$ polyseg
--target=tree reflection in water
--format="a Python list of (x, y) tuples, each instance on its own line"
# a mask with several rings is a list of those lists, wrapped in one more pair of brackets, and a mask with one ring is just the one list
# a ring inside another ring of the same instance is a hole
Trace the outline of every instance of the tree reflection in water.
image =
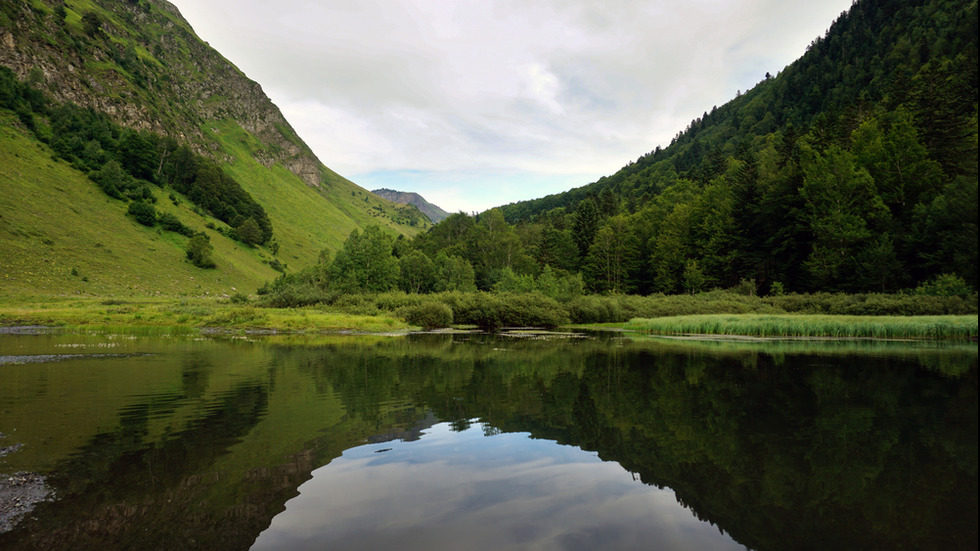
[[(256, 341), (160, 342), (145, 339), (129, 346), (154, 355), (37, 365), (5, 366), (0, 376), (0, 433), (16, 434), (23, 447), (0, 462), (1, 471), (30, 470), (49, 474), (59, 500), (39, 505), (33, 517), (0, 537), (4, 549), (112, 547), (247, 549), (319, 467), (379, 463), (419, 448), (433, 429), (462, 437), (468, 447), (520, 437), (525, 446), (562, 450), (620, 465), (647, 485), (667, 491), (695, 517), (710, 523), (751, 549), (976, 549), (977, 537), (977, 346), (850, 344), (741, 345), (599, 338), (518, 339), (475, 335), (421, 335), (404, 338), (344, 337), (273, 337)], [(353, 488), (328, 493), (339, 511), (358, 495)], [(506, 480), (481, 486), (482, 499), (500, 499)], [(56, 434), (63, 419), (71, 419), (71, 430)], [(46, 337), (49, 347), (66, 337)]]

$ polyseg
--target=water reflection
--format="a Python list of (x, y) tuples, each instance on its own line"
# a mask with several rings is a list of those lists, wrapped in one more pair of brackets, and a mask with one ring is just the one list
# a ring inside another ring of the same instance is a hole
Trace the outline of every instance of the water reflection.
[(596, 454), (545, 440), (532, 439), (528, 433), (488, 434), (487, 427), (476, 421), (460, 432), (444, 422), (427, 429), (419, 441), (364, 445), (347, 450), (341, 457), (313, 472), (313, 478), (299, 487), (300, 495), (286, 504), (286, 509), (256, 541), (252, 550), (372, 549), (449, 550), (563, 549), (568, 550), (620, 549), (705, 550), (745, 549), (707, 522), (696, 519), (678, 503), (672, 491), (644, 485), (615, 462), (603, 462)]
[(40, 356), (69, 350), (80, 357), (54, 362), (0, 363), (0, 434), (0, 475), (23, 471), (43, 474), (59, 499), (43, 503), (0, 538), (2, 549), (241, 549), (298, 544), (302, 538), (327, 537), (331, 546), (371, 547), (389, 537), (400, 547), (459, 537), (452, 547), (631, 548), (704, 548), (740, 544), (752, 549), (976, 549), (977, 537), (977, 345), (783, 343), (779, 344), (705, 343), (597, 338), (519, 339), (476, 335), (231, 339), (137, 339), (56, 335), (0, 335), (0, 356)]

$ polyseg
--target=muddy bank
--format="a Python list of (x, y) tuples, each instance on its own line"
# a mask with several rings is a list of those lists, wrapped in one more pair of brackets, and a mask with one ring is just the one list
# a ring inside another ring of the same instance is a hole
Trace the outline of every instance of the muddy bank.
[(48, 334), (57, 332), (58, 328), (36, 325), (32, 325), (28, 326), (0, 326), (0, 335), (4, 334), (21, 335), (29, 335)]

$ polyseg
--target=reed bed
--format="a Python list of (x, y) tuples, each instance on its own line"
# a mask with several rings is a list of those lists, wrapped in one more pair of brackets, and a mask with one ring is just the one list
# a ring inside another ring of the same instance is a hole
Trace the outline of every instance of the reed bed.
[(626, 329), (661, 335), (699, 334), (767, 337), (883, 338), (888, 339), (922, 338), (931, 339), (945, 339), (976, 338), (978, 333), (978, 319), (977, 315), (941, 316), (865, 316), (819, 315), (717, 314), (633, 319), (625, 325)]

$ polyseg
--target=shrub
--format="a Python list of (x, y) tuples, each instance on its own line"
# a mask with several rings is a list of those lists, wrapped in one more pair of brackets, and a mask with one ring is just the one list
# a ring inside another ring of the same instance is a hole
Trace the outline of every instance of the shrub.
[(596, 323), (608, 323), (625, 321), (624, 317), (618, 303), (609, 299), (608, 297), (593, 296), (581, 296), (569, 302), (567, 306), (569, 315), (572, 322), (581, 324)]
[(157, 220), (157, 214), (155, 208), (150, 204), (140, 201), (133, 201), (128, 208), (128, 214), (133, 216), (137, 222), (145, 226), (152, 226), (156, 224)]
[(483, 292), (476, 293), (445, 293), (444, 300), (451, 306), (455, 316), (456, 323), (471, 324), (487, 331), (495, 331), (503, 327), (537, 327), (552, 328), (569, 323), (569, 317), (563, 308), (554, 300), (537, 293), (517, 294), (494, 294)]
[(453, 310), (446, 304), (439, 302), (427, 302), (422, 304), (403, 308), (399, 313), (408, 324), (420, 326), (427, 330), (448, 327), (454, 322)]
[(915, 294), (919, 295), (936, 296), (956, 296), (965, 297), (971, 294), (972, 290), (961, 277), (954, 274), (942, 274), (931, 280), (923, 283), (915, 289)]
[(213, 268), (217, 267), (211, 256), (213, 248), (207, 235), (202, 233), (196, 235), (189, 240), (186, 251), (187, 258), (196, 266), (202, 268)]
[(157, 219), (161, 227), (165, 230), (174, 232), (191, 238), (195, 232), (189, 227), (185, 225), (172, 213), (160, 213)]
[(258, 294), (262, 295), (261, 306), (280, 308), (286, 308), (308, 306), (329, 303), (335, 299), (336, 295), (326, 291), (308, 282), (302, 282), (282, 286), (266, 285), (259, 289)]

